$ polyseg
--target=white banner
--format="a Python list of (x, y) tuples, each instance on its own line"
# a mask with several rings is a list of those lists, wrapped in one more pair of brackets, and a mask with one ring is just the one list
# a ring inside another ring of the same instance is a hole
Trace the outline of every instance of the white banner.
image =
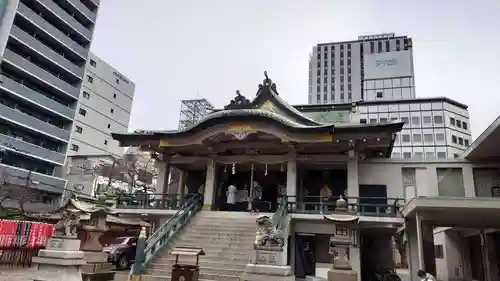
[(400, 51), (396, 52), (377, 53), (371, 54), (365, 54), (364, 59), (364, 75), (365, 79), (378, 79), (398, 77), (409, 76), (413, 76), (412, 61), (412, 57), (410, 51)]

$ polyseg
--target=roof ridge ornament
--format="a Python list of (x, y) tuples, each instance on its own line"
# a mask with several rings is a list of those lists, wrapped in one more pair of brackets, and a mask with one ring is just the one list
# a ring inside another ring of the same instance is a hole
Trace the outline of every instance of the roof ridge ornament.
[(241, 94), (239, 90), (236, 90), (236, 97), (232, 100), (231, 100), (229, 104), (224, 107), (225, 110), (229, 110), (244, 109), (250, 108), (251, 102), (251, 101)]
[[(277, 95), (279, 94), (277, 90), (276, 84), (274, 83), (273, 83), (272, 79), (269, 78), (267, 71), (264, 71), (264, 73), (265, 79), (264, 79), (262, 84), (259, 84), (259, 90), (262, 90), (264, 88), (272, 89)], [(261, 91), (257, 92), (259, 93)]]

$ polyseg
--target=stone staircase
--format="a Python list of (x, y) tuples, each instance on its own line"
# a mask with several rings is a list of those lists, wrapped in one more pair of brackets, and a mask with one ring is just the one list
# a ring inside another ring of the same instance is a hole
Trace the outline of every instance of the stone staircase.
[[(141, 281), (170, 281), (171, 271), (172, 266), (175, 261), (175, 257), (167, 254), (175, 247), (196, 247), (203, 248), (206, 254), (205, 256), (200, 256), (200, 281), (239, 281), (249, 261), (255, 238), (256, 226), (256, 215), (239, 212), (219, 212), (201, 211), (186, 225), (164, 249), (160, 250), (158, 255), (147, 267), (146, 274), (142, 276)], [(179, 263), (190, 264), (195, 264), (195, 257), (185, 257), (179, 256)], [(117, 273), (115, 280), (125, 281), (127, 277), (125, 272)]]

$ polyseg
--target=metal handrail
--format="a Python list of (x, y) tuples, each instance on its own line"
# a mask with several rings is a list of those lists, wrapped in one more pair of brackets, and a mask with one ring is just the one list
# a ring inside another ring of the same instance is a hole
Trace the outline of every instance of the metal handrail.
[[(146, 264), (150, 262), (157, 254), (160, 249), (167, 244), (174, 235), (178, 231), (202, 208), (202, 196), (199, 194), (188, 194), (189, 199), (185, 202), (177, 212), (163, 224), (147, 239), (142, 243), (138, 243), (135, 262), (133, 269), (134, 274), (142, 274)], [(138, 246), (142, 244), (142, 248)]]
[[(383, 216), (396, 217), (401, 216), (401, 211), (404, 206), (404, 199), (400, 198), (378, 197), (343, 197), (347, 202), (348, 207), (350, 211), (357, 213), (360, 215), (371, 216)], [(322, 197), (320, 196), (305, 196), (305, 198), (297, 198), (297, 196), (287, 196), (288, 208), (290, 212), (311, 214), (318, 213), (322, 214), (334, 212), (336, 205), (336, 200), (340, 198), (339, 196)], [(392, 203), (365, 203), (364, 200), (377, 200), (392, 201)], [(292, 198), (297, 200), (289, 200)]]

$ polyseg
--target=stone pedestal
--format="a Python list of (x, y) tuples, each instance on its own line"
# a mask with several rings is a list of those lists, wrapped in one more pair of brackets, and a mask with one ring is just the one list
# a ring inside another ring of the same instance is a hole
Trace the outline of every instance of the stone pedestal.
[(82, 281), (82, 266), (86, 264), (84, 258), (84, 254), (80, 249), (80, 241), (77, 237), (55, 236), (48, 241), (47, 248), (39, 251), (39, 255), (37, 257), (33, 257), (32, 261), (36, 270), (33, 277), (34, 280), (47, 281)]
[(250, 263), (245, 267), (245, 272), (241, 278), (242, 281), (295, 281), (295, 277), (293, 274), (291, 266), (286, 264), (287, 257), (285, 252), (281, 249), (274, 247), (259, 247), (253, 251)]
[(99, 239), (107, 229), (105, 222), (106, 217), (99, 216), (98, 219), (97, 225), (89, 225), (83, 226), (83, 230), (85, 231), (86, 239), (81, 248), (84, 253), (84, 258), (87, 264), (83, 268), (83, 281), (104, 281), (113, 280), (115, 273), (111, 271), (112, 267), (107, 262), (108, 255), (104, 251)]
[(352, 270), (339, 270), (333, 268), (329, 270), (327, 275), (328, 279), (326, 280), (331, 281), (356, 281), (358, 280), (358, 276), (356, 272)]

